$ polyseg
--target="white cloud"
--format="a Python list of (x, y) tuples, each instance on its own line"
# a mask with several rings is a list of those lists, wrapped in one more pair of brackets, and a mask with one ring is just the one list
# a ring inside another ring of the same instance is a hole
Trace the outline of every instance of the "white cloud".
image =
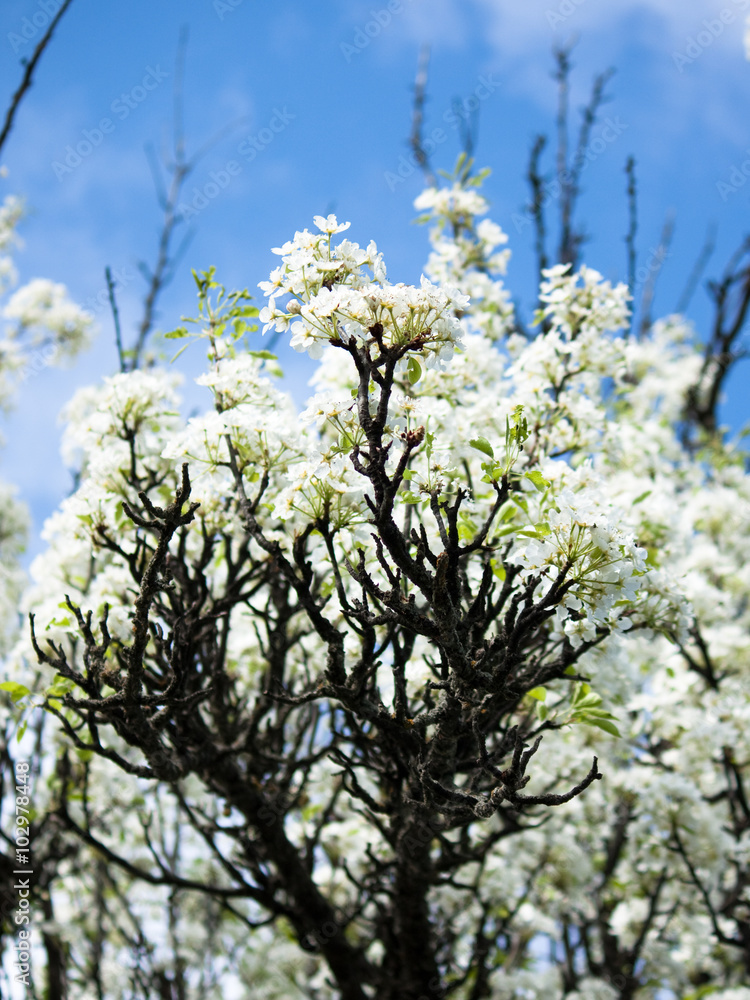
[[(675, 81), (684, 79), (696, 62), (708, 56), (713, 71), (721, 75), (743, 73), (743, 79), (748, 70), (744, 57), (746, 11), (750, 10), (750, 0), (725, 0), (708, 5), (704, 0), (525, 0), (519, 3), (513, 0), (441, 0), (438, 11), (431, 11), (433, 21), (444, 20), (446, 29), (431, 28), (437, 39), (447, 35), (462, 36), (477, 15), (482, 23), (481, 36), (495, 51), (500, 68), (508, 69), (514, 91), (532, 96), (546, 107), (553, 101), (548, 83), (552, 49), (578, 40), (574, 60), (583, 73), (592, 73), (610, 65), (625, 63), (634, 46), (650, 56), (656, 70), (663, 68)], [(422, 26), (414, 16), (409, 23), (415, 31)], [(415, 2), (414, 13), (422, 7)], [(680, 56), (687, 56), (680, 66)]]
[(625, 21), (632, 22), (634, 17), (645, 16), (660, 23), (662, 34), (652, 34), (652, 42), (656, 48), (674, 44), (702, 30), (704, 20), (716, 21), (721, 9), (730, 9), (734, 20), (723, 29), (718, 21), (721, 34), (739, 41), (742, 33), (743, 11), (748, 10), (747, 0), (728, 0), (723, 4), (707, 5), (704, 0), (646, 0), (529, 0), (523, 3), (514, 3), (503, 0), (474, 0), (475, 5), (482, 10), (489, 19), (491, 36), (494, 44), (501, 51), (519, 52), (519, 46), (534, 49), (563, 41), (572, 34), (590, 31), (614, 31)]

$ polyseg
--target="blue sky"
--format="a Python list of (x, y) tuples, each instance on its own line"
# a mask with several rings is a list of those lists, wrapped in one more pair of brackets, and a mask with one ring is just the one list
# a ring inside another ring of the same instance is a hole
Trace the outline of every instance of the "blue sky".
[[(195, 150), (227, 123), (235, 126), (205, 154), (187, 185), (187, 201), (218, 179), (220, 190), (192, 218), (193, 240), (161, 302), (157, 326), (170, 330), (195, 304), (190, 268), (216, 266), (220, 281), (254, 289), (278, 260), (269, 251), (329, 210), (352, 222), (352, 239), (375, 240), (385, 254), (391, 280), (418, 281), (427, 252), (426, 231), (413, 225), (413, 200), (423, 187), (418, 170), (396, 182), (399, 166), (406, 175), (412, 88), (420, 45), (432, 48), (426, 130), (441, 129), (434, 165), (451, 169), (461, 142), (450, 115), (453, 100), (475, 97), (480, 109), (476, 163), (493, 168), (486, 186), (494, 218), (508, 232), (513, 255), (507, 282), (529, 315), (533, 294), (534, 263), (531, 228), (517, 223), (528, 197), (524, 177), (533, 136), (553, 129), (556, 95), (551, 48), (576, 37), (571, 99), (574, 116), (587, 99), (593, 75), (611, 66), (616, 70), (584, 175), (584, 192), (578, 216), (591, 234), (583, 260), (614, 280), (626, 278), (625, 161), (636, 156), (639, 188), (639, 265), (648, 266), (668, 211), (675, 214), (675, 235), (657, 293), (656, 314), (672, 312), (710, 224), (718, 227), (717, 248), (708, 272), (716, 275), (747, 230), (750, 185), (719, 189), (750, 154), (749, 69), (742, 43), (750, 0), (642, 0), (349, 0), (282, 0), (275, 4), (249, 0), (131, 0), (126, 4), (74, 0), (42, 61), (3, 156), (10, 175), (0, 185), (25, 197), (29, 212), (20, 229), (26, 246), (17, 259), (22, 278), (47, 277), (66, 284), (75, 300), (90, 305), (103, 290), (106, 264), (121, 277), (119, 300), (126, 329), (139, 318), (144, 287), (136, 264), (154, 259), (160, 216), (144, 145), (162, 148), (169, 135), (179, 27), (189, 27), (185, 83), (185, 126), (189, 149)], [(75, 389), (116, 370), (112, 328), (107, 310), (99, 310), (100, 331), (91, 349), (68, 370), (45, 369), (22, 384), (17, 407), (5, 420), (0, 476), (16, 483), (32, 510), (35, 534), (71, 483), (59, 456), (58, 412)], [(10, 96), (55, 0), (3, 0), (0, 12), (0, 93)], [(723, 416), (736, 429), (750, 417), (746, 367), (738, 369)], [(281, 349), (290, 389), (301, 402), (310, 370), (307, 359)], [(689, 312), (699, 331), (707, 331), (711, 313), (704, 293), (697, 293)], [(92, 139), (91, 152), (64, 172), (67, 148)], [(177, 362), (189, 377), (201, 364), (197, 347)], [(545, 166), (553, 174), (551, 150)]]

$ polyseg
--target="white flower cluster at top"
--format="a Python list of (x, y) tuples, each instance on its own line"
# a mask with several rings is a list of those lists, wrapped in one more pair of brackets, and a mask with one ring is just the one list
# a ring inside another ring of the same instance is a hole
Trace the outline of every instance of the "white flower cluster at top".
[[(475, 187), (467, 188), (456, 180), (450, 187), (426, 189), (415, 201), (415, 208), (424, 213), (422, 220), (434, 222), (431, 237), (432, 248), (426, 267), (427, 276), (439, 285), (450, 284), (459, 288), (471, 299), (467, 309), (469, 324), (494, 342), (508, 335), (513, 326), (513, 310), (509, 294), (502, 281), (510, 255), (510, 249), (498, 249), (507, 243), (508, 238), (499, 225), (490, 219), (475, 220), (489, 211), (488, 203)], [(482, 174), (473, 180), (481, 182)]]
[[(291, 346), (319, 360), (326, 344), (333, 342), (366, 344), (373, 343), (372, 327), (381, 326), (383, 341), (390, 346), (406, 345), (419, 336), (418, 350), (425, 356), (427, 367), (445, 366), (461, 339), (462, 327), (456, 315), (468, 307), (468, 297), (450, 286), (437, 287), (423, 277), (419, 287), (387, 283), (385, 265), (373, 241), (365, 250), (346, 239), (334, 245), (331, 237), (349, 228), (349, 223), (339, 224), (333, 215), (314, 218), (319, 234), (304, 230), (274, 252), (282, 256), (283, 262), (260, 287), (270, 299), (260, 317), (266, 329), (274, 326), (279, 331), (292, 330)], [(282, 307), (277, 304), (277, 299), (291, 296)], [(371, 276), (364, 274), (365, 267), (370, 268)]]

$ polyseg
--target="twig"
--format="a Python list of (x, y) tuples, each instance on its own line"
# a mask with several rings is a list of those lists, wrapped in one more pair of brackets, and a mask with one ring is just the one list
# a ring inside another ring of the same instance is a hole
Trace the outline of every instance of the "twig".
[(576, 266), (580, 247), (585, 238), (583, 232), (576, 232), (573, 225), (575, 206), (580, 193), (580, 180), (591, 130), (595, 122), (599, 108), (606, 99), (604, 90), (614, 71), (610, 68), (595, 78), (589, 102), (583, 110), (582, 120), (573, 161), (568, 165), (569, 78), (571, 69), (570, 55), (571, 47), (555, 50), (557, 65), (555, 76), (558, 86), (557, 140), (558, 144), (556, 160), (557, 168), (557, 179), (560, 186), (560, 240), (558, 252), (558, 262), (564, 264), (569, 263), (574, 270)]
[(571, 166), (572, 179), (570, 188), (571, 198), (571, 218), (575, 203), (580, 193), (580, 177), (584, 166), (591, 130), (596, 120), (599, 109), (608, 99), (604, 93), (605, 86), (614, 74), (614, 70), (610, 68), (595, 77), (589, 102), (582, 112), (582, 119), (576, 151)]
[(156, 303), (159, 296), (171, 279), (176, 261), (170, 258), (170, 246), (174, 230), (181, 221), (177, 209), (182, 187), (193, 165), (185, 159), (185, 148), (182, 109), (185, 55), (188, 37), (187, 29), (182, 27), (179, 38), (175, 72), (173, 121), (173, 161), (169, 166), (171, 181), (166, 198), (157, 179), (157, 194), (164, 212), (164, 219), (158, 246), (156, 265), (151, 272), (142, 262), (140, 269), (149, 283), (144, 301), (144, 309), (134, 346), (128, 353), (128, 370), (135, 370), (140, 366), (145, 345), (154, 323)]
[(558, 86), (557, 139), (557, 176), (562, 189), (561, 202), (561, 219), (560, 262), (568, 262), (563, 260), (563, 247), (567, 245), (569, 237), (568, 231), (571, 211), (570, 182), (567, 169), (569, 78), (571, 66), (570, 57), (570, 48), (560, 48), (554, 53), (557, 64), (555, 76)]
[(548, 267), (548, 261), (545, 244), (546, 240), (546, 232), (544, 212), (544, 192), (543, 188), (544, 180), (539, 167), (539, 160), (547, 141), (545, 135), (537, 135), (530, 156), (527, 177), (532, 193), (532, 202), (530, 208), (533, 215), (535, 228), (535, 247), (537, 258), (537, 266), (539, 281), (541, 282), (544, 270)]
[(219, 129), (191, 156), (187, 157), (183, 121), (183, 96), (185, 57), (188, 39), (187, 27), (183, 27), (180, 33), (176, 62), (173, 102), (173, 132), (171, 162), (165, 154), (165, 167), (170, 177), (169, 186), (164, 185), (159, 169), (159, 162), (150, 146), (145, 149), (154, 180), (158, 202), (164, 214), (163, 222), (158, 244), (156, 262), (152, 270), (145, 262), (140, 262), (139, 268), (148, 285), (144, 301), (143, 313), (133, 347), (124, 354), (126, 370), (135, 370), (142, 365), (145, 346), (154, 326), (157, 302), (161, 294), (173, 278), (178, 263), (181, 259), (193, 235), (192, 231), (188, 230), (174, 253), (171, 248), (175, 231), (183, 220), (178, 208), (184, 184), (199, 162), (223, 137), (245, 119), (243, 115)]
[[(637, 230), (637, 189), (636, 184), (635, 159), (631, 155), (626, 162), (625, 171), (628, 179), (627, 192), (629, 215), (628, 231), (625, 240), (627, 247), (628, 271), (628, 288), (632, 299), (634, 293), (636, 261), (636, 246), (635, 241)], [(631, 322), (636, 310), (632, 307)]]
[(715, 223), (711, 223), (707, 231), (706, 238), (697, 259), (675, 308), (676, 312), (680, 314), (685, 313), (707, 264), (715, 248), (715, 242), (717, 227)]
[(118, 354), (118, 359), (121, 373), (127, 371), (127, 367), (122, 343), (121, 328), (119, 314), (115, 296), (115, 285), (111, 274), (111, 270), (108, 265), (105, 269), (105, 276), (107, 284), (108, 294), (113, 320), (115, 332), (116, 346)]
[(422, 129), (424, 121), (424, 107), (426, 96), (430, 50), (429, 45), (424, 45), (420, 52), (416, 79), (414, 86), (414, 96), (412, 116), (412, 125), (409, 143), (417, 163), (424, 175), (428, 187), (435, 187), (437, 182), (429, 161), (429, 156), (424, 146), (422, 138)]
[(670, 212), (665, 219), (659, 243), (655, 253), (656, 259), (653, 266), (649, 269), (641, 301), (641, 317), (638, 334), (639, 339), (646, 335), (652, 324), (651, 309), (655, 294), (657, 282), (665, 259), (668, 253), (674, 230), (674, 216)]
[(465, 107), (460, 98), (455, 98), (453, 102), (453, 113), (458, 118), (460, 129), (462, 146), (462, 150), (467, 163), (472, 160), (477, 138), (479, 114), (479, 108), (477, 107), (470, 110), (470, 118), (467, 118)]
[(1, 151), (13, 126), (16, 113), (25, 94), (32, 84), (32, 77), (37, 64), (47, 46), (58, 23), (72, 2), (72, 0), (64, 0), (63, 4), (50, 23), (48, 28), (38, 44), (31, 58), (25, 65), (25, 70), (21, 83), (11, 99), (10, 105), (8, 109), (2, 131), (0, 133), (0, 151)]
[(716, 312), (711, 336), (705, 348), (704, 361), (697, 383), (688, 392), (686, 411), (689, 423), (698, 426), (711, 437), (717, 433), (717, 411), (722, 387), (733, 364), (748, 352), (736, 350), (736, 344), (744, 328), (750, 306), (750, 262), (742, 259), (750, 256), (750, 236), (743, 242), (727, 264), (723, 278), (719, 282), (709, 282), (709, 291), (714, 301)]

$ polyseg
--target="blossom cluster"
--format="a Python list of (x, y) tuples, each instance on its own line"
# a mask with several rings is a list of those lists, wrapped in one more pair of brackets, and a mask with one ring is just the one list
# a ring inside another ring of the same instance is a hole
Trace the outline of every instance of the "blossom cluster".
[[(427, 261), (426, 272), (430, 279), (440, 285), (451, 284), (470, 297), (466, 312), (469, 329), (475, 328), (492, 341), (498, 341), (513, 329), (514, 313), (509, 293), (502, 280), (506, 272), (511, 251), (505, 247), (508, 237), (497, 223), (488, 218), (475, 221), (490, 210), (488, 203), (475, 186), (468, 188), (457, 180), (450, 187), (426, 189), (415, 201), (415, 208), (421, 212), (420, 221), (432, 223), (431, 234), (432, 249)], [(481, 174), (474, 180), (481, 182)]]
[[(291, 346), (319, 360), (326, 344), (369, 346), (410, 347), (424, 355), (428, 367), (444, 366), (460, 342), (462, 330), (458, 316), (468, 304), (468, 297), (450, 286), (438, 287), (423, 277), (419, 288), (387, 282), (382, 256), (372, 241), (365, 250), (347, 239), (333, 245), (332, 237), (350, 227), (348, 223), (340, 224), (331, 216), (315, 218), (320, 233), (296, 232), (294, 239), (273, 251), (282, 256), (283, 262), (261, 286), (270, 303), (261, 311), (260, 318), (267, 329), (273, 326), (279, 331), (291, 330)], [(278, 298), (290, 297), (283, 307), (278, 305)], [(371, 278), (364, 273), (367, 266), (371, 272)]]

